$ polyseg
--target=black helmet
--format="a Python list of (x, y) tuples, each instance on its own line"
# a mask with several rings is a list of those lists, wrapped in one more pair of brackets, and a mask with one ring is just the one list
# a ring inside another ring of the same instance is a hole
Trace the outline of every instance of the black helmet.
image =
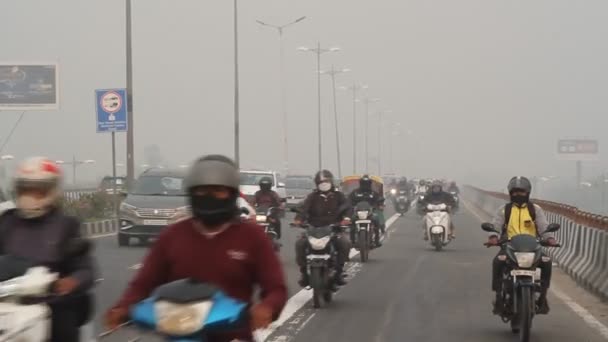
[(264, 177), (260, 179), (259, 184), (261, 190), (267, 191), (271, 190), (272, 186), (272, 179), (269, 177)]
[(365, 191), (371, 191), (372, 182), (371, 178), (367, 175), (364, 175), (360, 178), (359, 183), (360, 190)]
[(323, 182), (330, 182), (333, 186), (334, 182), (334, 177), (332, 173), (330, 171), (326, 170), (321, 170), (316, 173), (314, 180), (316, 185), (318, 185)]
[(525, 177), (521, 176), (517, 176), (512, 178), (509, 182), (508, 187), (508, 191), (510, 195), (514, 190), (521, 190), (526, 192), (530, 195), (532, 188), (531, 182)]

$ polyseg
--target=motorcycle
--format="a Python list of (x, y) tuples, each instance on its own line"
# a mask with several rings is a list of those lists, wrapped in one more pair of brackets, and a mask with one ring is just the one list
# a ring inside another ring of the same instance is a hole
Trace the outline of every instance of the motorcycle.
[(451, 219), (448, 206), (443, 203), (441, 204), (428, 204), (425, 211), (426, 213), (424, 219), (427, 235), (429, 238), (431, 245), (435, 247), (436, 251), (441, 251), (443, 247), (448, 245), (451, 241), (450, 237), (451, 231)]
[(331, 242), (335, 235), (342, 227), (338, 225), (332, 225), (320, 227), (311, 227), (305, 224), (299, 226), (292, 223), (292, 226), (306, 229), (306, 236), (308, 243), (308, 255), (306, 256), (307, 264), (306, 266), (308, 274), (310, 286), (313, 291), (313, 304), (314, 308), (320, 308), (323, 301), (328, 304), (333, 300), (333, 294), (335, 271), (335, 266), (337, 262), (337, 252)]
[(279, 251), (282, 245), (279, 241), (278, 236), (276, 229), (276, 225), (279, 223), (278, 218), (277, 209), (279, 208), (271, 207), (267, 209), (263, 208), (256, 208), (256, 223), (264, 228), (265, 233), (271, 241), (275, 251)]
[(452, 207), (453, 211), (454, 212), (458, 211), (460, 203), (459, 198), (459, 194), (457, 192), (453, 191), (450, 192), (450, 193), (454, 199), (454, 204), (455, 202), (453, 209)]
[(411, 204), (409, 198), (407, 191), (403, 190), (399, 190), (395, 197), (395, 211), (401, 215), (404, 215), (409, 209)]
[[(503, 283), (501, 295), (503, 299), (504, 306), (500, 318), (506, 323), (510, 322), (513, 334), (518, 334), (521, 342), (530, 342), (530, 333), (533, 318), (537, 311), (536, 303), (541, 290), (540, 278), (541, 274), (538, 266), (542, 259), (542, 247), (546, 245), (543, 240), (531, 235), (521, 234), (512, 237), (510, 241), (505, 239), (500, 240), (498, 245), (505, 250), (507, 265), (502, 276)], [(491, 223), (483, 223), (481, 227), (485, 231), (500, 234)], [(543, 234), (554, 232), (560, 229), (560, 224), (551, 223)], [(562, 247), (559, 244), (551, 247)]]
[(373, 216), (373, 207), (367, 202), (360, 202), (355, 207), (354, 211), (355, 215), (353, 224), (354, 232), (352, 236), (356, 237), (356, 245), (360, 253), (361, 262), (367, 262), (369, 258), (369, 252), (373, 244), (374, 231), (372, 218)]
[[(130, 321), (117, 329), (103, 333), (98, 337), (103, 338), (112, 334), (123, 327), (133, 325), (142, 332), (164, 337), (167, 341), (192, 342), (209, 341), (209, 334), (216, 332), (223, 332), (241, 328), (245, 323), (247, 303), (232, 298), (216, 287), (210, 284), (202, 283), (192, 279), (182, 279), (159, 286), (155, 289), (151, 296), (135, 305), (130, 309)], [(144, 338), (140, 336), (137, 340)]]
[[(47, 341), (51, 335), (51, 310), (45, 301), (54, 296), (53, 290), (55, 282), (59, 279), (58, 273), (52, 273), (46, 266), (38, 266), (26, 260), (12, 256), (6, 255), (0, 257), (0, 342), (17, 341), (39, 342)], [(74, 239), (69, 242), (64, 252), (66, 256), (79, 255), (88, 251), (90, 247), (89, 242), (83, 239)], [(82, 317), (83, 321), (88, 318)]]

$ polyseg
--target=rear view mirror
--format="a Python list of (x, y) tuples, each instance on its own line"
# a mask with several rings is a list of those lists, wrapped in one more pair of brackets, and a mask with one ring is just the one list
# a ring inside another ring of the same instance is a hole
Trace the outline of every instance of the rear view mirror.
[(486, 231), (487, 232), (499, 233), (495, 228), (493, 224), (489, 223), (486, 222), (481, 225), (482, 230)]
[(556, 223), (552, 223), (548, 225), (546, 230), (545, 233), (549, 233), (554, 232), (560, 229), (561, 227), (561, 225)]

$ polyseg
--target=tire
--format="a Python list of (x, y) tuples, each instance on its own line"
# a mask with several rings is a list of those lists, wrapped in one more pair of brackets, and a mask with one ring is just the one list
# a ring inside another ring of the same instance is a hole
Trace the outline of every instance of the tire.
[(533, 305), (532, 292), (530, 287), (522, 287), (520, 293), (518, 311), (518, 317), (520, 321), (519, 327), (520, 327), (519, 335), (520, 337), (520, 342), (530, 342), (530, 335), (532, 324), (532, 311)]
[(431, 235), (431, 240), (434, 246), (436, 251), (441, 251), (443, 247), (443, 245), (442, 241), (441, 241), (439, 236), (435, 235)]
[(311, 268), (310, 281), (313, 291), (313, 308), (320, 308), (321, 306), (322, 297), (326, 291), (323, 276), (323, 272), (321, 268), (315, 268)]
[(124, 235), (119, 233), (118, 235), (117, 233), (118, 243), (119, 247), (127, 247), (130, 245), (129, 240), (130, 240), (128, 236)]
[(363, 263), (368, 261), (369, 245), (369, 240), (368, 236), (367, 231), (361, 229), (358, 233), (358, 241), (360, 254), (361, 262), (364, 262)]

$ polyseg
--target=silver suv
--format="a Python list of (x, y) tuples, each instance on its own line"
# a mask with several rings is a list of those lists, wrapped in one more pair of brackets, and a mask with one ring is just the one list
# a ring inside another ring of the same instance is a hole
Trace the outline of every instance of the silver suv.
[(150, 169), (141, 174), (132, 190), (127, 196), (120, 206), (118, 241), (119, 246), (129, 246), (131, 238), (136, 238), (141, 242), (146, 242), (155, 237), (167, 226), (184, 219), (190, 217), (190, 209), (187, 203), (187, 196), (182, 185), (185, 175), (185, 170)]

